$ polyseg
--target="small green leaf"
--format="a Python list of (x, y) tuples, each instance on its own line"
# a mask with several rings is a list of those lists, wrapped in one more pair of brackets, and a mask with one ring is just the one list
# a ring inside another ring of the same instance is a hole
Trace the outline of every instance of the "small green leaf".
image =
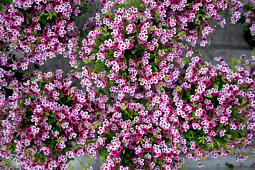
[(194, 102), (193, 101), (192, 106), (196, 107), (196, 103)]
[(235, 148), (230, 148), (230, 151), (233, 152), (235, 151)]
[(47, 20), (43, 18), (39, 20), (41, 21), (43, 25), (46, 25), (47, 21)]
[(214, 85), (213, 88), (218, 90), (219, 88), (219, 86), (218, 85)]
[(228, 168), (233, 169), (234, 169), (234, 165), (232, 164), (227, 163), (225, 164)]
[(244, 32), (249, 30), (248, 26), (246, 24), (245, 26), (244, 24), (243, 29)]
[(54, 147), (54, 146), (55, 145), (51, 144), (47, 146), (51, 149), (55, 148)]
[(96, 126), (100, 126), (101, 124), (98, 120), (96, 123)]
[(13, 43), (11, 44), (17, 45), (18, 40), (14, 40), (10, 42)]
[(249, 155), (249, 153), (245, 152), (243, 152), (242, 155)]
[(225, 135), (229, 138), (232, 138), (232, 135)]
[(186, 90), (186, 95), (189, 96), (191, 95), (189, 89), (187, 92)]
[(123, 110), (125, 110), (125, 104), (122, 104), (122, 106), (120, 108)]
[(237, 64), (240, 64), (241, 63), (241, 59), (237, 59)]
[(61, 141), (62, 136), (60, 136), (57, 140), (57, 141)]
[(13, 3), (12, 0), (6, 0), (4, 1), (7, 5), (11, 5)]

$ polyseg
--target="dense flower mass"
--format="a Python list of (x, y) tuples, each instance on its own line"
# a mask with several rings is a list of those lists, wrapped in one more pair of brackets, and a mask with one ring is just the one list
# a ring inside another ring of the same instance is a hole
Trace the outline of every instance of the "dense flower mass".
[(77, 40), (79, 37), (79, 32), (74, 21), (74, 17), (77, 16), (86, 11), (86, 4), (85, 4), (79, 0), (65, 1), (59, 0), (61, 1), (37, 0), (36, 1), (28, 0), (23, 1), (17, 0), (13, 0), (11, 4), (2, 3), (2, 9), (0, 13), (0, 24), (1, 36), (0, 34), (1, 43), (10, 47), (17, 52), (23, 52), (25, 56), (21, 59), (11, 58), (7, 61), (9, 61), (13, 70), (20, 68), (23, 70), (27, 69), (27, 65), (31, 62), (34, 63), (43, 64), (46, 59), (55, 57), (57, 53), (70, 58), (70, 64), (74, 66), (72, 61), (75, 57), (73, 55), (76, 47)]
[[(7, 168), (14, 157), (21, 169), (67, 169), (67, 163), (77, 156), (87, 155), (93, 158), (102, 155), (105, 161), (101, 167), (102, 170), (123, 169), (179, 169), (186, 160), (180, 155), (199, 161), (209, 156), (215, 158), (235, 152), (235, 161), (243, 160), (248, 157), (248, 153), (242, 152), (242, 148), (255, 146), (253, 142), (255, 122), (255, 56), (240, 66), (241, 61), (245, 56), (233, 61), (233, 67), (226, 63), (223, 58), (215, 58), (215, 65), (194, 56), (197, 44), (204, 47), (208, 42), (208, 36), (213, 33), (218, 24), (223, 27), (226, 22), (224, 18), (224, 11), (229, 10), (232, 25), (246, 16), (246, 23), (253, 25), (252, 12), (242, 13), (243, 9), (254, 5), (254, 1), (243, 1), (179, 0), (175, 1), (163, 0), (133, 0), (128, 2), (121, 0), (111, 1), (103, 0), (99, 3), (101, 8), (81, 29), (77, 28), (74, 17), (85, 11), (87, 2), (77, 0), (49, 1), (45, 0), (27, 1), (12, 0), (2, 4), (0, 15), (0, 60), (0, 152), (1, 168)], [(71, 66), (78, 68), (75, 72), (64, 75), (61, 69), (54, 72), (26, 71), (30, 62), (43, 64), (45, 60), (59, 54), (69, 58)], [(13, 52), (23, 52), (24, 56), (17, 58)], [(199, 166), (204, 166), (200, 161)]]

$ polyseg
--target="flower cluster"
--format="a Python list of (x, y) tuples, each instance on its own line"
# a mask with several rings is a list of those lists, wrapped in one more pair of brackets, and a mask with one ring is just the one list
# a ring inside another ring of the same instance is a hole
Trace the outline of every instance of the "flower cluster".
[(243, 24), (245, 23), (246, 25), (244, 27), (244, 31), (249, 30), (252, 36), (254, 36), (255, 34), (255, 29), (254, 16), (254, 12), (253, 8), (255, 4), (254, 3), (253, 1), (247, 0), (248, 1), (244, 1), (243, 8), (244, 12), (241, 16), (241, 12), (240, 15), (241, 18), (239, 22), (241, 22)]
[[(252, 147), (255, 122), (255, 99), (254, 60), (246, 60), (244, 66), (229, 67), (222, 58), (214, 58), (219, 64), (213, 65), (197, 57), (187, 58), (193, 54), (197, 40), (202, 47), (208, 43), (207, 37), (212, 33), (218, 24), (224, 27), (225, 21), (221, 14), (228, 7), (231, 14), (231, 22), (235, 24), (241, 16), (242, 3), (237, 0), (225, 1), (195, 0), (190, 2), (185, 0), (172, 1), (136, 0), (131, 3), (121, 0), (113, 2), (105, 0), (100, 1), (101, 10), (84, 25), (85, 39), (81, 38), (72, 17), (77, 16), (83, 4), (79, 1), (24, 1), (15, 0), (9, 5), (2, 3), (3, 10), (0, 14), (1, 39), (4, 48), (10, 47), (16, 51), (31, 53), (18, 60), (14, 56), (10, 56), (2, 50), (0, 64), (0, 157), (7, 165), (9, 157), (15, 158), (20, 167), (26, 169), (65, 169), (68, 162), (78, 156), (86, 154), (91, 157), (97, 157), (98, 153), (104, 156), (106, 162), (101, 166), (101, 170), (124, 169), (179, 169), (185, 161), (180, 155), (184, 155), (195, 160), (200, 160), (211, 155), (214, 158), (236, 151), (236, 161), (243, 160), (248, 156), (238, 151), (246, 147)], [(75, 73), (63, 75), (63, 70), (57, 70), (55, 74), (36, 71), (29, 73), (20, 73), (31, 62), (42, 64), (45, 59), (54, 57), (57, 53), (70, 58), (70, 64), (78, 69)], [(78, 67), (80, 58), (86, 64), (93, 64)], [(185, 74), (181, 74), (181, 69), (186, 69)]]
[(47, 0), (43, 1), (34, 1), (28, 0), (22, 1), (18, 0), (14, 0), (11, 4), (1, 3), (2, 10), (0, 12), (0, 27), (1, 33), (0, 37), (1, 43), (6, 45), (16, 52), (24, 52), (24, 57), (20, 59), (10, 57), (9, 63), (13, 70), (20, 68), (23, 70), (27, 69), (27, 66), (30, 62), (42, 65), (47, 58), (52, 58), (59, 54), (70, 58), (70, 63), (73, 67), (74, 65), (73, 61), (75, 57), (74, 51), (78, 47), (76, 43), (77, 39), (79, 39), (79, 32), (73, 18), (86, 11), (86, 4), (80, 1), (51, 1)]
[[(231, 68), (225, 63), (223, 58), (216, 58), (214, 59), (220, 63), (215, 66), (212, 65), (207, 62), (202, 62), (202, 60), (197, 57), (191, 59), (191, 61), (187, 70), (185, 76), (182, 80), (182, 85), (177, 88), (174, 93), (174, 100), (182, 120), (188, 122), (189, 125), (186, 131), (183, 133), (185, 137), (190, 139), (190, 149), (188, 149), (188, 157), (197, 160), (207, 156), (211, 153), (213, 153), (212, 157), (216, 157), (228, 154), (236, 149), (238, 150), (252, 145), (252, 138), (254, 130), (254, 116), (252, 116), (254, 111), (254, 81), (253, 77), (248, 71), (244, 71), (243, 67), (237, 66), (236, 72), (233, 72)], [(192, 112), (188, 112), (187, 107), (193, 109)], [(218, 151), (214, 150), (216, 146)], [(222, 81), (225, 83), (220, 83)]]
[[(87, 152), (90, 156), (96, 156), (96, 151), (106, 144), (104, 138), (99, 138), (95, 141), (91, 140), (95, 138), (96, 131), (95, 129), (97, 125), (94, 123), (93, 113), (102, 106), (97, 104), (97, 100), (103, 105), (108, 99), (104, 96), (96, 97), (92, 88), (90, 93), (84, 93), (73, 86), (77, 79), (76, 75), (68, 74), (62, 77), (62, 70), (57, 70), (55, 76), (52, 72), (44, 73), (34, 71), (29, 79), (25, 77), (19, 81), (15, 76), (15, 72), (5, 70), (1, 68), (1, 136), (0, 140), (1, 146), (1, 158), (8, 158), (12, 156), (16, 158), (20, 166), (26, 169), (31, 169), (36, 167), (38, 169), (51, 169), (54, 167), (60, 169), (65, 169), (68, 161), (72, 160), (75, 155), (80, 156)], [(71, 142), (75, 142), (79, 145), (73, 146)]]

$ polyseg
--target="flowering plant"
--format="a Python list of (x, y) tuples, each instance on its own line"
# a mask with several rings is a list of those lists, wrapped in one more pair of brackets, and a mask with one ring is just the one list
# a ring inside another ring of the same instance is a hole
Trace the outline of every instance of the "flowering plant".
[[(235, 160), (245, 160), (249, 154), (239, 150), (247, 147), (254, 146), (252, 139), (255, 124), (253, 116), (254, 110), (254, 72), (249, 72), (251, 69), (244, 70), (244, 68), (236, 65), (241, 63), (241, 59), (237, 59), (237, 63), (233, 62), (235, 67), (230, 68), (225, 62), (223, 58), (215, 58), (218, 63), (216, 67), (206, 61), (202, 64), (202, 60), (198, 58), (192, 58), (192, 61), (187, 69), (185, 76), (182, 80), (182, 85), (177, 88), (174, 92), (174, 101), (177, 102), (177, 115), (179, 115), (188, 122), (187, 128), (193, 128), (192, 132), (185, 129), (184, 135), (186, 139), (189, 139), (190, 152), (188, 153), (188, 157), (199, 160), (213, 153), (212, 157), (216, 158), (219, 156), (226, 155), (232, 152), (236, 152)], [(252, 61), (252, 66), (254, 67), (254, 61)]]
[[(1, 69), (1, 77), (5, 77), (7, 81), (2, 81), (1, 104), (1, 157), (7, 158), (15, 157), (20, 167), (27, 169), (42, 169), (53, 169), (51, 168), (64, 169), (68, 166), (64, 165), (74, 158), (74, 153), (79, 155), (85, 152), (72, 143), (76, 141), (79, 145), (81, 143), (75, 140), (80, 134), (84, 139), (93, 137), (92, 123), (89, 123), (90, 115), (85, 111), (80, 110), (82, 106), (78, 104), (80, 100), (84, 100), (85, 97), (81, 91), (74, 87), (75, 83), (74, 77), (68, 74), (62, 79), (62, 70), (57, 70), (54, 76), (51, 71), (45, 74), (35, 70), (28, 79), (25, 75), (21, 82), (16, 78), (12, 78), (15, 74), (14, 72)], [(3, 165), (6, 166), (10, 163), (4, 160)], [(90, 129), (86, 131), (86, 127)]]
[[(227, 8), (227, 1), (168, 1), (138, 0), (127, 2), (122, 0), (114, 2), (102, 0), (101, 4), (102, 10), (84, 26), (86, 38), (81, 41), (82, 47), (78, 49), (78, 35), (72, 28), (69, 35), (63, 42), (69, 50), (66, 54), (71, 58), (70, 64), (77, 67), (77, 71), (62, 77), (62, 70), (57, 70), (55, 75), (36, 71), (26, 75), (21, 79), (15, 78), (13, 70), (21, 66), (14, 60), (9, 64), (7, 54), (1, 53), (1, 119), (1, 146), (0, 155), (3, 159), (14, 156), (22, 169), (65, 169), (68, 162), (76, 156), (86, 154), (92, 157), (102, 154), (105, 162), (100, 169), (177, 169), (185, 162), (181, 155), (185, 155), (198, 161), (213, 153), (214, 157), (228, 154), (244, 147), (253, 146), (252, 141), (255, 123), (254, 117), (255, 101), (254, 61), (248, 61), (245, 69), (239, 66), (231, 68), (220, 58), (215, 60), (221, 63), (215, 66), (197, 57), (193, 57), (190, 61), (184, 57), (193, 56), (195, 43), (199, 40), (201, 47), (208, 43), (207, 36), (213, 32), (217, 24), (224, 25), (225, 21), (222, 16), (223, 10)], [(48, 13), (53, 19), (57, 19), (53, 27), (58, 23), (66, 28), (63, 18), (67, 17), (57, 13), (56, 9)], [(54, 32), (53, 37), (38, 39), (38, 48), (53, 47), (41, 42), (50, 39), (61, 46), (58, 40), (59, 36)], [(239, 1), (231, 1), (228, 6), (233, 10), (240, 5)], [(9, 8), (14, 8), (13, 4), (9, 6), (3, 4), (4, 14), (8, 14)], [(45, 56), (43, 52), (35, 49), (32, 56)], [(240, 153), (235, 160), (247, 158), (244, 153)], [(85, 64), (92, 63), (92, 66), (80, 66), (79, 60), (83, 60)], [(232, 16), (233, 23), (238, 20), (238, 13)], [(78, 1), (69, 1), (80, 6)], [(186, 74), (181, 74), (182, 69), (186, 69)], [(14, 69), (8, 71), (5, 67)], [(16, 48), (13, 44), (9, 46)]]
[(250, 46), (254, 47), (255, 36), (255, 32), (254, 15), (254, 3), (255, 2), (247, 0), (249, 1), (244, 1), (242, 8), (243, 11), (240, 17), (239, 23), (243, 24), (243, 26), (244, 36), (246, 40)]
[(33, 1), (31, 0), (9, 0), (7, 1), (1, 2), (0, 20), (1, 36), (0, 38), (2, 46), (7, 46), (12, 49), (7, 52), (13, 51), (25, 53), (22, 58), (17, 58), (13, 55), (8, 55), (7, 58), (1, 58), (1, 62), (6, 63), (6, 61), (13, 70), (20, 68), (23, 70), (27, 69), (30, 62), (42, 65), (47, 58), (52, 58), (59, 54), (70, 58), (70, 64), (74, 66), (72, 53), (78, 46), (76, 45), (79, 38), (79, 31), (74, 20), (79, 15), (83, 15), (87, 10), (87, 3), (84, 3), (84, 0), (75, 1), (63, 0), (58, 1), (40, 0)]
[[(199, 154), (195, 159), (199, 159), (210, 154), (214, 148), (214, 140), (217, 140), (216, 146), (226, 146), (225, 138), (222, 134), (214, 139), (214, 135), (228, 123), (221, 122), (215, 123), (216, 115), (206, 116), (205, 113), (216, 111), (219, 104), (216, 95), (214, 99), (215, 109), (209, 99), (204, 101), (202, 97), (209, 85), (215, 81), (215, 86), (222, 81), (220, 88), (227, 82), (225, 77), (218, 76), (217, 81), (213, 80), (219, 75), (213, 71), (208, 69), (209, 73), (198, 73), (206, 77), (197, 76), (187, 72), (188, 77), (181, 78), (178, 67), (184, 67), (183, 52), (186, 48), (186, 56), (190, 55), (188, 49), (193, 46), (198, 38), (203, 37), (200, 41), (201, 46), (205, 45), (207, 41), (205, 36), (213, 31), (207, 22), (202, 27), (200, 22), (206, 22), (205, 18), (225, 24), (219, 14), (216, 18), (206, 7), (215, 9), (211, 6), (213, 2), (203, 4), (203, 11), (198, 10), (202, 2), (196, 1), (186, 4), (185, 11), (181, 0), (178, 5), (156, 2), (157, 5), (153, 5), (153, 1), (141, 1), (143, 5), (135, 7), (140, 1), (134, 1), (132, 8), (126, 6), (130, 3), (118, 2), (114, 11), (114, 3), (102, 1), (102, 13), (97, 13), (95, 24), (96, 28), (91, 30), (88, 34), (88, 39), (83, 40), (85, 54), (83, 58), (86, 62), (93, 61), (95, 66), (91, 70), (95, 85), (99, 88), (105, 88), (105, 94), (111, 94), (113, 104), (120, 107), (112, 116), (111, 121), (112, 127), (110, 132), (107, 124), (99, 128), (99, 135), (103, 136), (107, 135), (107, 139), (115, 136), (111, 142), (101, 153), (109, 152), (107, 163), (102, 166), (106, 169), (122, 165), (135, 168), (153, 167), (158, 166), (165, 168), (178, 168), (183, 161), (179, 157), (179, 153), (189, 153), (195, 155), (192, 151), (195, 147), (195, 153), (201, 147)], [(191, 137), (194, 133), (193, 130), (187, 131), (192, 125), (195, 130), (202, 121), (206, 132), (201, 131), (202, 125), (199, 129), (199, 139), (200, 143)], [(80, 81), (83, 86), (91, 85), (90, 77), (86, 76)], [(194, 94), (188, 91), (189, 95), (184, 93), (180, 89), (171, 91), (171, 89), (182, 87), (186, 90), (190, 90), (192, 82)], [(226, 9), (225, 5), (220, 1), (217, 5), (216, 15), (220, 9)], [(102, 112), (102, 120), (109, 115), (108, 108), (106, 113)], [(193, 69), (199, 66), (201, 59), (197, 59)], [(239, 3), (232, 3), (231, 9), (239, 7)], [(232, 17), (233, 24), (239, 19), (236, 12), (236, 16)], [(206, 103), (212, 107), (208, 110), (202, 107)], [(187, 11), (194, 9), (195, 14), (187, 15)], [(236, 139), (240, 136), (229, 136), (229, 141)], [(196, 115), (205, 117), (198, 121)], [(189, 104), (190, 95), (195, 98)], [(190, 21), (193, 25), (195, 20), (196, 26), (190, 27)], [(203, 149), (210, 144), (209, 151)], [(232, 128), (227, 130), (229, 134), (233, 132)], [(179, 94), (185, 96), (187, 98), (180, 98)], [(234, 116), (230, 122), (236, 122)], [(203, 13), (202, 20), (198, 17)], [(105, 66), (101, 73), (98, 71)], [(210, 66), (203, 65), (203, 69)], [(210, 71), (213, 75), (208, 77)], [(204, 144), (205, 137), (208, 142)], [(176, 103), (172, 103), (172, 97)], [(202, 105), (196, 105), (199, 101)], [(127, 161), (129, 158), (134, 161)], [(222, 139), (224, 142), (217, 141)]]

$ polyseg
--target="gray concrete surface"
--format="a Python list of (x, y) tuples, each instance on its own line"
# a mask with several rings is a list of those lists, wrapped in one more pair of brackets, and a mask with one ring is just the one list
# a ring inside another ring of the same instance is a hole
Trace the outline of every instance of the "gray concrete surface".
[[(229, 155), (216, 158), (206, 158), (206, 160), (202, 160), (201, 163), (205, 166), (200, 168), (199, 169), (198, 164), (199, 162), (186, 158), (185, 160), (184, 167), (183, 169), (192, 170), (217, 170), (230, 170), (230, 168), (225, 164), (227, 163), (233, 165), (235, 170), (248, 170), (255, 169), (253, 166), (255, 161), (252, 157), (252, 159), (248, 159), (248, 158), (244, 161), (235, 162), (233, 154), (229, 154)], [(254, 153), (253, 156), (255, 155)]]
[(255, 51), (249, 45), (246, 41), (243, 35), (242, 25), (240, 24), (233, 25), (229, 24), (229, 22), (227, 19), (227, 23), (224, 28), (219, 27), (218, 25), (215, 31), (209, 38), (210, 42), (211, 41), (210, 45), (207, 44), (204, 48), (201, 48), (202, 58), (209, 61), (213, 61), (214, 56), (215, 57), (223, 57), (227, 64), (231, 62), (231, 58), (234, 57), (239, 58), (242, 54), (246, 55), (246, 59), (250, 59), (251, 58), (250, 53)]

